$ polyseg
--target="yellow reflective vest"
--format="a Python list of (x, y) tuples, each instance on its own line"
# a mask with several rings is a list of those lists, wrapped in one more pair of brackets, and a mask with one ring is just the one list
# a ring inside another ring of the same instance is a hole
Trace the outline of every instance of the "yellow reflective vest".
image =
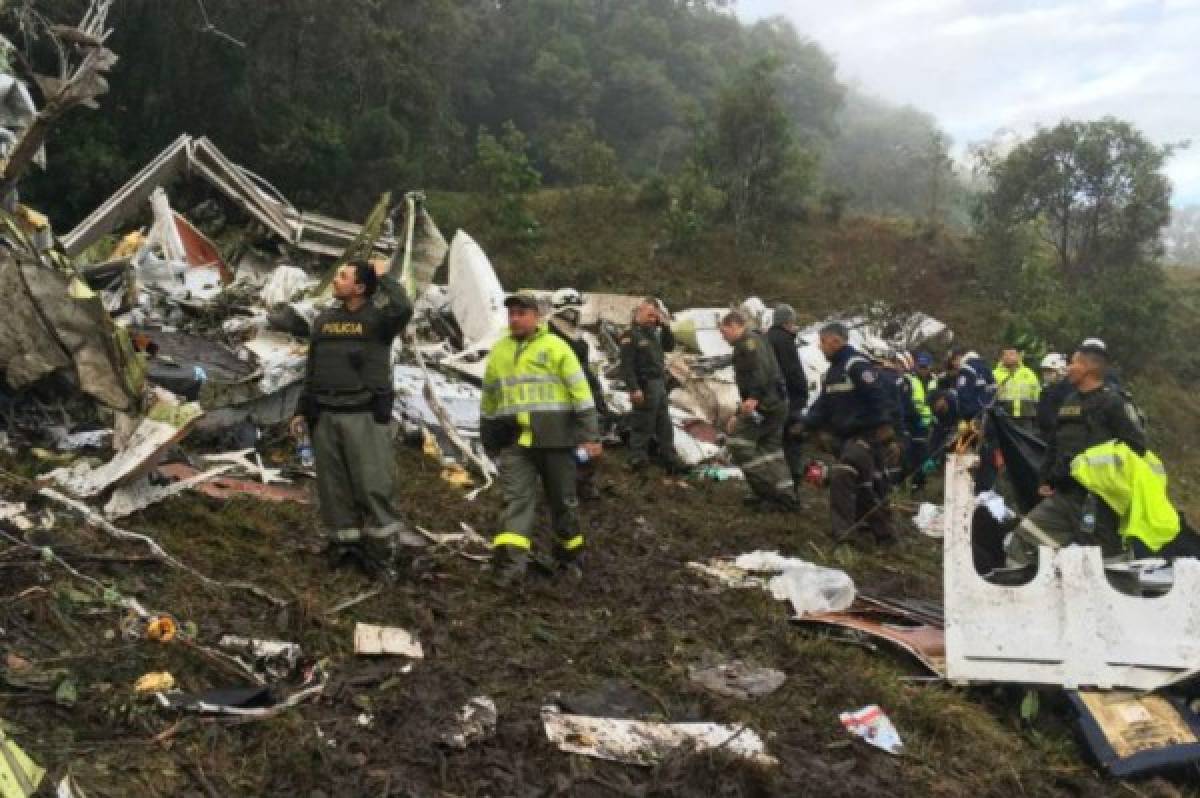
[(918, 376), (909, 374), (908, 378), (912, 388), (912, 402), (926, 430), (931, 426), (933, 419), (933, 413), (927, 402), (926, 388), (922, 380)]
[(995, 367), (993, 375), (997, 384), (996, 399), (1014, 418), (1032, 417), (1036, 411), (1036, 404), (1041, 394), (1041, 385), (1037, 374), (1027, 366), (1021, 365), (1015, 370), (1011, 371), (1003, 366)]
[(1167, 495), (1167, 477), (1161, 461), (1154, 453), (1148, 451), (1144, 457), (1140, 457), (1125, 443), (1111, 441), (1088, 448), (1071, 461), (1071, 475), (1079, 484), (1105, 501), (1119, 518), (1119, 532), (1123, 538), (1137, 538), (1152, 552), (1158, 552), (1178, 535), (1181, 527), (1180, 518)]
[(496, 344), (488, 357), (482, 386), (481, 415), (483, 422), (500, 419), (516, 420), (519, 432), (517, 442), (519, 446), (541, 448), (569, 448), (596, 438), (598, 422), (593, 397), (584, 371), (570, 346), (559, 337), (549, 332), (544, 324), (529, 337), (519, 341), (508, 334)]

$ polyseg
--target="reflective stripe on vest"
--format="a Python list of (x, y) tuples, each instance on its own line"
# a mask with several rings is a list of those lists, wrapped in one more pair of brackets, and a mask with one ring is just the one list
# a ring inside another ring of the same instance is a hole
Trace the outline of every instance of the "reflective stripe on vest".
[(908, 379), (912, 387), (912, 401), (924, 425), (928, 427), (931, 423), (933, 418), (933, 413), (926, 400), (926, 389), (919, 377), (915, 375), (908, 375)]
[(586, 375), (568, 344), (552, 333), (543, 324), (530, 338), (519, 341), (508, 335), (497, 343), (488, 358), (480, 409), (482, 418), (515, 418), (519, 428), (518, 444), (527, 447), (535, 445), (533, 437), (533, 416), (551, 414), (567, 417), (580, 413), (594, 410), (595, 406)]
[(1123, 538), (1137, 538), (1152, 552), (1158, 552), (1178, 535), (1181, 525), (1179, 515), (1168, 499), (1166, 474), (1158, 457), (1151, 451), (1141, 458), (1124, 443), (1110, 441), (1090, 448), (1073, 459), (1071, 465), (1071, 476), (1084, 487), (1104, 500), (1119, 518), (1119, 532)]
[(994, 370), (993, 376), (997, 384), (996, 400), (1000, 402), (1012, 403), (1012, 416), (1016, 418), (1023, 418), (1022, 409), (1029, 410), (1028, 406), (1036, 402), (1040, 396), (1041, 386), (1037, 376), (1032, 370), (1025, 366), (1019, 366), (1016, 371), (1010, 371), (1002, 366)]

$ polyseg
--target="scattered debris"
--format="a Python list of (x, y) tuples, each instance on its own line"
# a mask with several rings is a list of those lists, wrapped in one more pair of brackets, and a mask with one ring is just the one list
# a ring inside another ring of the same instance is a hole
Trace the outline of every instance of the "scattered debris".
[(739, 659), (729, 663), (706, 667), (689, 666), (688, 671), (689, 679), (708, 690), (717, 694), (743, 700), (767, 695), (780, 688), (786, 680), (786, 676), (782, 671), (754, 666)]
[(1068, 697), (1079, 713), (1079, 721), (1086, 742), (1099, 763), (1115, 777), (1124, 778), (1143, 775), (1156, 770), (1200, 762), (1200, 716), (1180, 700), (1157, 694), (1141, 694), (1125, 691), (1068, 691)]
[(778, 764), (777, 760), (767, 754), (761, 737), (749, 727), (706, 723), (662, 723), (564, 714), (555, 707), (543, 707), (541, 715), (547, 738), (565, 752), (633, 765), (648, 766), (656, 765), (672, 752), (684, 746), (691, 746), (697, 751), (721, 750), (761, 765), (772, 766)]
[(456, 716), (454, 728), (441, 736), (441, 743), (453, 749), (464, 750), (474, 743), (488, 739), (495, 733), (498, 720), (498, 713), (494, 700), (485, 696), (478, 696), (473, 698), (464, 705)]
[(136, 692), (143, 694), (164, 692), (173, 689), (175, 685), (175, 680), (172, 674), (164, 671), (165, 672), (153, 672), (145, 674), (138, 679), (135, 683), (134, 688)]
[(822, 625), (884, 640), (898, 646), (909, 653), (937, 677), (946, 678), (946, 642), (942, 614), (925, 607), (913, 608), (900, 603), (867, 596), (860, 594), (847, 610), (838, 612), (810, 613), (794, 618), (795, 623)]
[(187, 483), (187, 487), (210, 498), (222, 501), (233, 498), (246, 497), (271, 502), (292, 502), (302, 504), (310, 504), (312, 500), (308, 492), (299, 487), (282, 485), (266, 484), (260, 481), (254, 481), (221, 476), (237, 466), (230, 464), (202, 473), (192, 467), (182, 463), (172, 463), (160, 466), (157, 470), (159, 474), (176, 481), (172, 485)]
[(230, 635), (224, 635), (217, 644), (222, 648), (230, 650), (249, 661), (245, 666), (259, 673), (266, 673), (277, 679), (285, 678), (293, 673), (299, 664), (302, 653), (301, 647), (295, 643), (254, 639)]
[[(790, 602), (797, 616), (818, 612), (840, 611), (849, 607), (854, 599), (855, 587), (851, 578), (841, 570), (822, 567), (800, 559), (783, 557), (776, 552), (757, 551), (739, 556), (733, 560), (723, 559), (714, 560), (707, 564), (689, 562), (687, 567), (715, 579), (725, 586), (733, 588), (762, 588), (770, 591), (777, 600)], [(761, 573), (774, 574), (768, 579), (753, 575)]]
[(840, 716), (841, 723), (847, 731), (871, 745), (895, 755), (903, 755), (903, 744), (896, 729), (889, 718), (878, 705), (870, 705), (859, 710), (851, 712), (843, 712)]
[(944, 536), (942, 507), (928, 502), (922, 502), (919, 507), (917, 514), (913, 517), (913, 522), (917, 529), (927, 536), (936, 539), (940, 539)]
[(1042, 547), (1038, 570), (1030, 583), (1014, 587), (991, 584), (976, 571), (972, 548), (971, 518), (975, 508), (969, 455), (948, 457), (946, 476), (946, 531), (944, 559), (947, 676), (954, 683), (1001, 682), (1060, 685), (1070, 689), (1085, 687), (1154, 690), (1171, 684), (1200, 668), (1200, 560), (1180, 559), (1174, 563), (1174, 587), (1165, 595), (1147, 598), (1119, 593), (1109, 583), (1099, 547), (1070, 546), (1056, 551)]
[(358, 622), (355, 627), (354, 638), (355, 653), (362, 655), (395, 655), (404, 656), (414, 659), (424, 659), (424, 653), (421, 644), (412, 633), (400, 628), (377, 626)]

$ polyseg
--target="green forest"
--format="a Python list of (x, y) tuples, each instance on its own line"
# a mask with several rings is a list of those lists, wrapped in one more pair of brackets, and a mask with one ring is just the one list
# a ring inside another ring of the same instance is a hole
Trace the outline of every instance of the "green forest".
[[(925, 215), (946, 213), (952, 202), (948, 141), (929, 116), (858, 95), (839, 81), (832, 56), (781, 18), (744, 25), (723, 0), (271, 0), (116, 0), (109, 47), (119, 55), (101, 111), (73, 113), (55, 132), (49, 153), (54, 167), (27, 185), (28, 197), (60, 219), (76, 220), (181, 132), (209, 136), (232, 157), (266, 177), (298, 205), (358, 217), (387, 189), (473, 190), (488, 180), (476, 166), (498, 145), (528, 156), (528, 180), (541, 186), (612, 185), (660, 179), (701, 211), (707, 201), (691, 186), (698, 171), (718, 190), (741, 184), (751, 195), (732, 198), (742, 217), (787, 214), (812, 206)], [(35, 8), (49, 20), (77, 20), (86, 4), (78, 0), (42, 0)], [(12, 3), (6, 21), (14, 43), (37, 31), (23, 4)]]
[[(769, 288), (756, 274), (826, 285), (817, 266), (842, 260), (858, 276), (838, 300), (845, 308), (892, 297), (917, 306), (955, 289), (989, 301), (966, 318), (972, 335), (1015, 341), (1033, 352), (1064, 346), (1102, 324), (1129, 361), (1142, 365), (1167, 336), (1163, 233), (1170, 219), (1171, 187), (1164, 168), (1175, 151), (1120, 119), (1065, 120), (1015, 143), (952, 142), (930, 114), (865, 95), (839, 78), (838, 64), (820, 45), (781, 17), (745, 23), (730, 0), (188, 0), (112, 0), (107, 47), (120, 56), (96, 109), (75, 108), (58, 118), (47, 142), (49, 166), (21, 182), (22, 197), (66, 231), (181, 133), (211, 137), (231, 158), (266, 178), (298, 207), (362, 220), (385, 192), (426, 190), (442, 223), (479, 234), (507, 278), (619, 291), (660, 290), (639, 266), (653, 262), (661, 284), (705, 272), (724, 293)], [(28, 77), (54, 66), (52, 24), (77, 20), (89, 5), (83, 0), (8, 0), (2, 18), (13, 72)], [(935, 281), (871, 253), (897, 250), (888, 238), (943, 264)], [(852, 218), (866, 254), (837, 254), (823, 234)], [(1187, 349), (1181, 358), (1190, 374), (1197, 358)], [(968, 164), (951, 156), (970, 147)]]

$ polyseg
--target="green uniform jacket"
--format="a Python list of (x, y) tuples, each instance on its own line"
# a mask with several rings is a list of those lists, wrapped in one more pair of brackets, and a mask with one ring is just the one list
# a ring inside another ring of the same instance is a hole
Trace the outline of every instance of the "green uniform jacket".
[(1071, 477), (1071, 463), (1075, 457), (1093, 447), (1113, 440), (1125, 443), (1140, 456), (1145, 454), (1147, 446), (1146, 437), (1135, 408), (1117, 391), (1107, 384), (1088, 392), (1072, 391), (1059, 408), (1053, 432), (1049, 437), (1040, 475), (1041, 481), (1057, 489), (1080, 490), (1082, 486)]
[(401, 285), (389, 276), (380, 279), (377, 293), (356, 311), (349, 311), (342, 302), (319, 314), (313, 324), (305, 379), (306, 397), (327, 408), (364, 406), (375, 397), (393, 392), (391, 350), (393, 341), (413, 316), (413, 307)]
[(675, 347), (675, 338), (669, 327), (663, 326), (647, 327), (635, 323), (619, 340), (620, 346), (620, 375), (630, 391), (643, 389), (648, 381), (665, 379), (665, 353), (673, 351)]
[[(486, 364), (481, 405), (482, 436), (500, 448), (514, 443), (528, 448), (569, 448), (598, 438), (598, 419), (587, 377), (571, 347), (542, 324), (529, 338), (520, 341), (507, 334), (492, 350)], [(496, 428), (511, 425), (514, 441)]]
[(737, 385), (742, 399), (756, 399), (764, 412), (769, 412), (783, 401), (780, 371), (771, 347), (760, 334), (748, 331), (734, 344), (733, 363)]

